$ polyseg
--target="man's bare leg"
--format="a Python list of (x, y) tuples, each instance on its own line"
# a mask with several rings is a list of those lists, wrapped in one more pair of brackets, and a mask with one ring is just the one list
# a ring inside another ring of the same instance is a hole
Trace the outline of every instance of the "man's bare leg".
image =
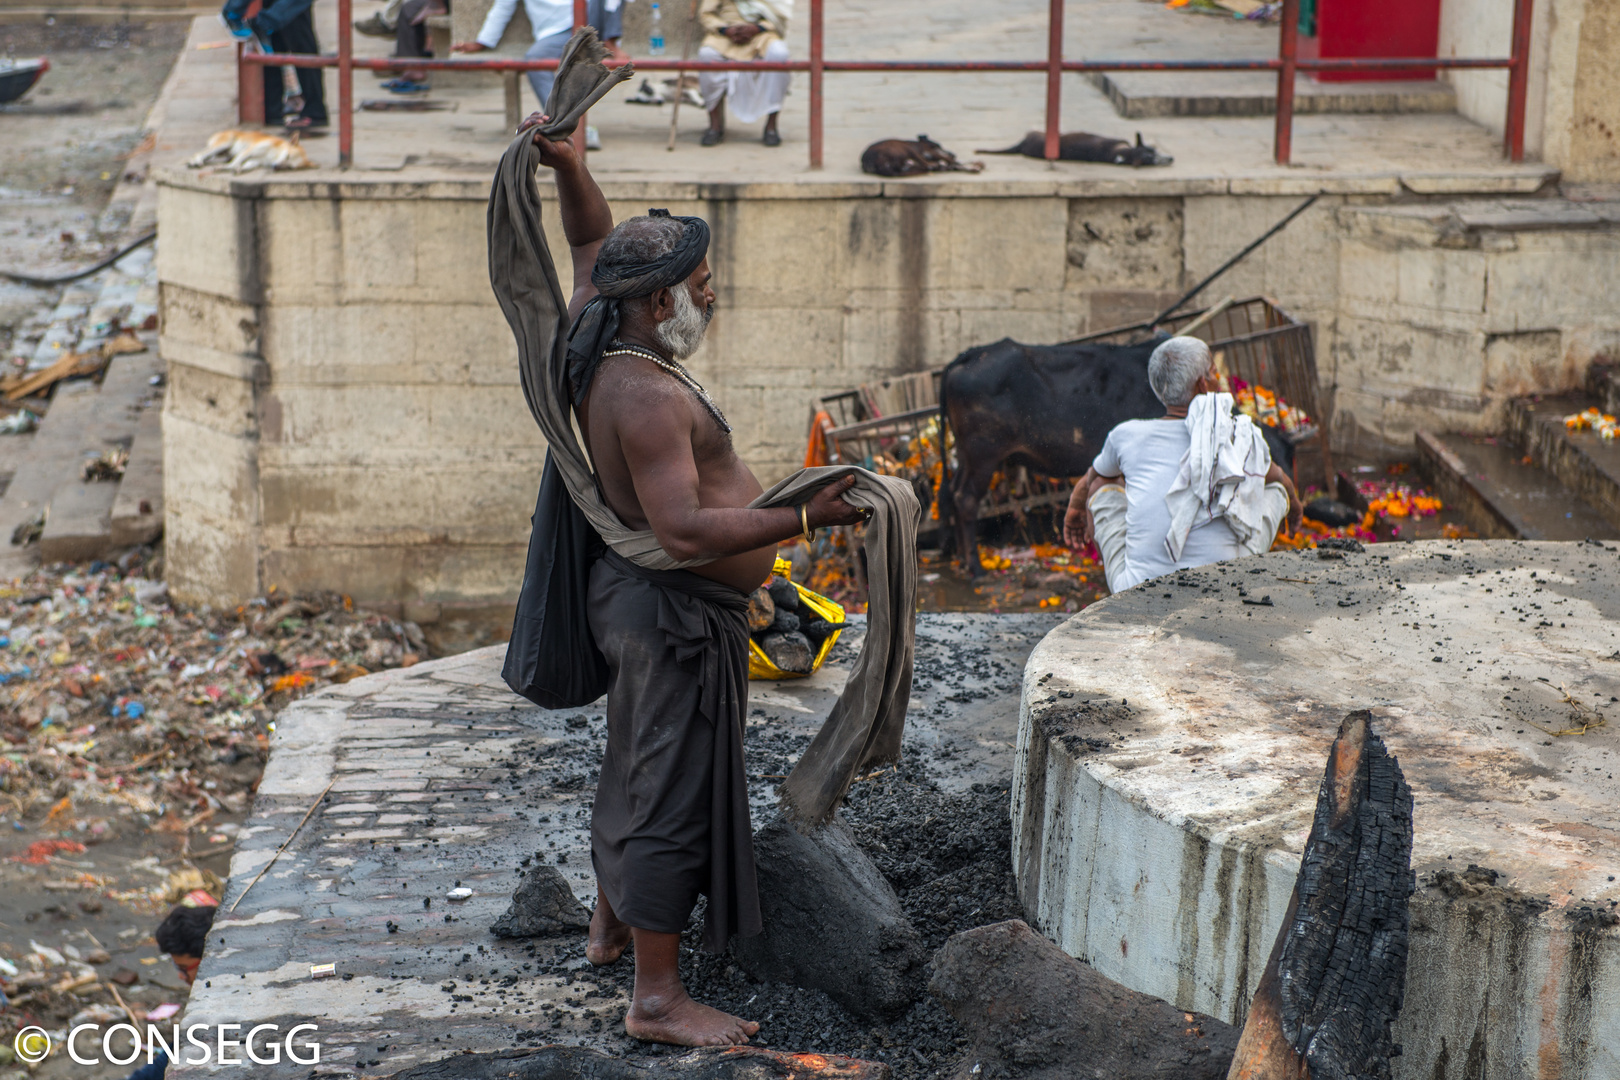
[(631, 928), (619, 919), (613, 911), (604, 893), (599, 892), (589, 929), (586, 956), (590, 963), (598, 967), (610, 965), (618, 961), (631, 941)]
[(745, 1043), (759, 1030), (759, 1025), (696, 1002), (688, 996), (678, 974), (679, 934), (634, 929), (635, 953), (635, 978), (632, 1003), (625, 1019), (626, 1034), (641, 1040), (687, 1046), (735, 1045)]

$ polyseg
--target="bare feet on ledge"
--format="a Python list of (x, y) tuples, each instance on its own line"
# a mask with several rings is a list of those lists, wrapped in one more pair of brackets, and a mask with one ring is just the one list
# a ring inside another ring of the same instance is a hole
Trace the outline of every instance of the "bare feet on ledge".
[(759, 1031), (759, 1023), (747, 1021), (694, 1001), (681, 988), (666, 995), (637, 997), (633, 1002), (625, 1020), (625, 1029), (628, 1035), (639, 1040), (685, 1046), (719, 1046), (744, 1044)]
[(617, 962), (626, 950), (632, 938), (632, 928), (617, 918), (605, 898), (599, 895), (589, 928), (586, 957), (591, 964), (598, 967), (607, 966)]

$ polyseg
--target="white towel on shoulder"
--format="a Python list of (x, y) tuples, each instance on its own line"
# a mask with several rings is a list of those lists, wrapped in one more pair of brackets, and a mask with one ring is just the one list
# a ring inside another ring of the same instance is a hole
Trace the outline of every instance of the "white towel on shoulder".
[(1165, 541), (1171, 559), (1179, 561), (1190, 530), (1197, 524), (1224, 517), (1241, 544), (1247, 544), (1264, 526), (1264, 479), (1272, 460), (1261, 432), (1246, 415), (1233, 416), (1233, 397), (1226, 393), (1208, 393), (1193, 398), (1185, 422), (1191, 438), (1189, 448), (1180, 463), (1177, 477), (1165, 498), (1172, 525)]

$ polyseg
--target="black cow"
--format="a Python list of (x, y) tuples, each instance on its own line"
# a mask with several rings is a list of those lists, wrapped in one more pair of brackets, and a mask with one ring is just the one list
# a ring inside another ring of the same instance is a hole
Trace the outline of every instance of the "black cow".
[[(946, 367), (940, 385), (941, 418), (954, 437), (957, 468), (946, 473), (939, 495), (941, 524), (971, 573), (978, 575), (976, 525), (978, 507), (995, 472), (1004, 466), (1023, 467), (1050, 477), (1078, 477), (1087, 471), (1111, 429), (1125, 420), (1163, 416), (1164, 408), (1153, 393), (1147, 380), (1147, 360), (1163, 336), (1136, 345), (1073, 343), (1046, 346), (1028, 345), (1007, 339), (966, 350)], [(1269, 427), (1261, 427), (1274, 458), (1288, 473), (1293, 469), (1294, 448)]]

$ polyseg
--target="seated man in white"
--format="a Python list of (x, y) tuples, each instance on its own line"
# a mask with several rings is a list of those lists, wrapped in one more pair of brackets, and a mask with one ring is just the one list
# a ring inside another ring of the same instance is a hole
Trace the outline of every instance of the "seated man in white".
[(1175, 337), (1161, 344), (1148, 359), (1148, 383), (1167, 410), (1162, 419), (1125, 421), (1114, 428), (1070, 499), (1064, 523), (1065, 542), (1078, 551), (1094, 540), (1102, 556), (1109, 589), (1117, 593), (1165, 573), (1269, 550), (1285, 517), (1298, 529), (1302, 511), (1292, 480), (1272, 460), (1262, 434), (1246, 415), (1233, 416), (1233, 398), (1222, 392), (1207, 344), (1194, 337)]

